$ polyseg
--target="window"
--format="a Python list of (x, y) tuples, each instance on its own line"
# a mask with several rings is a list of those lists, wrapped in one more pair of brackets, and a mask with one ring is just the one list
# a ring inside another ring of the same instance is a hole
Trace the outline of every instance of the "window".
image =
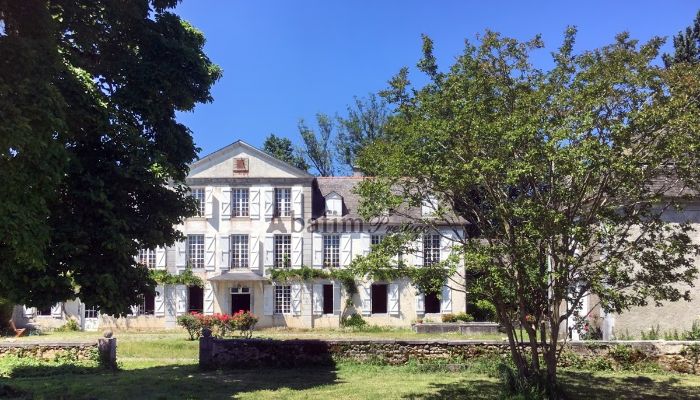
[(291, 216), (291, 188), (275, 188), (274, 191), (275, 195), (274, 208), (274, 217), (286, 217)]
[(424, 301), (425, 313), (440, 313), (441, 309), (441, 304), (439, 299), (436, 293), (428, 293), (424, 295)]
[(387, 314), (388, 284), (371, 284), (371, 314)]
[(36, 311), (36, 315), (39, 316), (51, 316), (51, 306), (47, 306), (49, 307), (37, 307)]
[(138, 260), (139, 264), (146, 266), (148, 268), (154, 268), (156, 265), (156, 255), (154, 249), (139, 249)]
[(326, 206), (326, 216), (342, 216), (342, 197), (338, 194), (334, 192), (329, 193), (325, 198)]
[(371, 246), (374, 246), (380, 244), (383, 239), (383, 235), (377, 234), (372, 234), (371, 237)]
[(323, 235), (323, 265), (326, 267), (340, 267), (340, 235)]
[(193, 268), (204, 268), (204, 235), (187, 235), (187, 260), (189, 265)]
[(231, 253), (231, 268), (248, 268), (248, 235), (231, 235), (230, 251)]
[(203, 313), (203, 308), (204, 295), (203, 288), (196, 286), (188, 286), (188, 300), (189, 298), (188, 312), (196, 312)]
[(99, 308), (96, 306), (87, 306), (86, 304), (85, 309), (85, 318), (97, 318), (99, 314)]
[(423, 257), (425, 266), (429, 266), (434, 264), (440, 262), (440, 235), (436, 234), (427, 234), (423, 236)]
[(137, 311), (135, 315), (154, 315), (155, 307), (155, 295), (144, 294), (139, 296), (139, 300), (138, 307)]
[(192, 188), (191, 191), (191, 195), (197, 202), (197, 216), (201, 217), (205, 215), (205, 188)]
[(280, 235), (274, 235), (274, 268), (287, 268), (291, 267), (291, 235), (285, 234)]
[(332, 284), (323, 284), (323, 314), (333, 314), (334, 310), (334, 293)]
[(291, 286), (287, 285), (281, 286), (275, 286), (274, 309), (274, 314), (289, 314), (291, 311)]
[(234, 188), (231, 192), (232, 197), (231, 204), (232, 209), (231, 212), (232, 217), (245, 217), (249, 216), (249, 189), (245, 188)]

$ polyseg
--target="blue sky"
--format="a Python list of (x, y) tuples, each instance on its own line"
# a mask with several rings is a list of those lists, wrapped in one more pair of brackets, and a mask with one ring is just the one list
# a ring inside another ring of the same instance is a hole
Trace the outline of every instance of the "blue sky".
[(223, 68), (224, 76), (213, 88), (214, 102), (197, 106), (193, 112), (179, 114), (178, 119), (190, 127), (203, 156), (238, 139), (259, 147), (269, 133), (288, 137), (296, 143), (300, 141), (297, 126), (300, 117), (312, 123), (317, 112), (332, 114), (343, 112), (354, 96), (361, 96), (384, 89), (388, 80), (403, 66), (411, 66), (413, 82), (421, 82), (414, 66), (421, 55), (421, 32), (430, 35), (435, 43), (435, 54), (443, 69), (462, 51), (465, 37), (471, 40), (487, 28), (524, 41), (541, 33), (548, 49), (538, 52), (536, 61), (545, 65), (551, 51), (559, 45), (566, 26), (575, 25), (579, 28), (576, 50), (590, 49), (610, 43), (618, 32), (628, 30), (635, 39), (646, 40), (655, 35), (671, 37), (691, 23), (700, 5), (698, 1), (590, 1), (424, 1), (402, 0), (383, 1), (347, 0), (282, 1), (184, 0), (175, 11), (203, 32), (207, 39), (205, 50), (211, 59)]

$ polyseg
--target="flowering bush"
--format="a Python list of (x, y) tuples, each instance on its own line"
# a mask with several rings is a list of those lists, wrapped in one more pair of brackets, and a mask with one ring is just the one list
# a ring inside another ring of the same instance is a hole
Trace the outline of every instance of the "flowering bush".
[(243, 337), (249, 338), (252, 336), (252, 332), (255, 325), (257, 324), (258, 320), (252, 313), (248, 311), (244, 312), (240, 311), (231, 316), (231, 319), (236, 330), (240, 332)]
[(190, 340), (194, 340), (200, 338), (202, 328), (202, 324), (196, 313), (187, 314), (177, 317), (177, 324), (185, 328), (190, 336)]
[(241, 336), (248, 338), (252, 336), (252, 330), (259, 320), (250, 312), (246, 312), (240, 311), (232, 315), (216, 313), (212, 315), (205, 315), (195, 312), (178, 317), (177, 323), (186, 329), (192, 340), (199, 338), (204, 327), (210, 329), (215, 337), (224, 337), (232, 335), (235, 331), (239, 331)]

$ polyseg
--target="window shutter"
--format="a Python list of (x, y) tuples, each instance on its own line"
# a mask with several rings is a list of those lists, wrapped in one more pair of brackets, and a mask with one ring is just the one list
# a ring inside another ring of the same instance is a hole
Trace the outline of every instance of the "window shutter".
[(295, 186), (291, 188), (292, 204), (292, 209), (293, 215), (292, 213), (293, 218), (303, 218), (303, 194), (301, 186)]
[(425, 314), (425, 297), (423, 293), (420, 293), (416, 291), (416, 296), (415, 294), (416, 302), (416, 313), (419, 315)]
[(166, 265), (166, 249), (163, 247), (156, 247), (155, 253), (156, 257), (156, 268), (159, 269), (165, 269)]
[(419, 235), (419, 236), (415, 241), (413, 245), (414, 252), (413, 257), (415, 266), (423, 266), (423, 239), (422, 235)]
[(36, 309), (33, 307), (27, 307), (25, 304), (24, 309), (24, 314), (25, 318), (33, 318), (36, 313)]
[(264, 244), (264, 264), (265, 268), (272, 268), (274, 264), (274, 236), (270, 234), (265, 235)]
[(301, 268), (303, 264), (303, 237), (301, 233), (297, 233), (292, 235), (291, 240), (291, 264), (293, 268)]
[(212, 235), (205, 235), (205, 266), (206, 270), (214, 270), (216, 263), (216, 237)]
[(317, 232), (312, 233), (313, 261), (313, 268), (323, 268), (323, 235)]
[(263, 291), (264, 303), (264, 307), (263, 314), (267, 316), (272, 316), (274, 309), (274, 302), (273, 304), (274, 296), (274, 287), (271, 285), (264, 285)]
[(139, 305), (133, 305), (131, 306), (130, 307), (130, 315), (134, 316), (138, 316), (139, 310)]
[(388, 310), (390, 315), (399, 316), (399, 286), (396, 284), (388, 284)]
[(323, 304), (324, 300), (323, 295), (323, 285), (319, 284), (314, 284), (312, 293), (313, 297), (313, 315), (322, 315), (323, 311)]
[(176, 253), (176, 267), (181, 268), (185, 268), (186, 266), (186, 240), (182, 240), (184, 241), (179, 241), (175, 243)]
[(205, 310), (203, 310), (205, 315), (212, 315), (214, 312), (214, 293), (212, 285), (210, 282), (205, 282), (204, 287), (203, 293), (204, 297), (203, 305)]
[(356, 253), (359, 255), (367, 256), (369, 254), (371, 245), (371, 240), (370, 235), (371, 234), (367, 233), (362, 232), (364, 233), (359, 233), (357, 243), (358, 241), (358, 246), (360, 247), (356, 249)]
[(274, 195), (274, 189), (270, 188), (265, 188), (263, 194), (263, 203), (264, 217), (267, 219), (271, 219), (273, 215)]
[(176, 315), (183, 315), (187, 310), (187, 285), (177, 285), (175, 288), (176, 313)]
[(250, 253), (249, 262), (249, 266), (251, 270), (259, 270), (260, 266), (259, 257), (260, 252), (259, 245), (259, 240), (258, 236), (254, 235), (249, 235), (249, 249)]
[(219, 246), (221, 254), (220, 259), (220, 269), (225, 270), (230, 269), (231, 262), (230, 243), (230, 236), (226, 235), (220, 235), (219, 238)]
[(367, 316), (371, 315), (371, 295), (370, 291), (372, 286), (368, 283), (367, 284), (359, 285), (358, 290), (360, 296), (362, 309), (362, 315)]
[(352, 238), (351, 234), (347, 233), (341, 235), (340, 240), (340, 262), (341, 266), (349, 266), (352, 260)]
[(159, 316), (165, 316), (164, 307), (164, 285), (159, 285), (155, 287), (156, 294), (154, 300), (154, 315)]
[(213, 188), (211, 187), (206, 187), (205, 190), (205, 217), (208, 218), (212, 218), (213, 214)]
[(335, 315), (340, 315), (341, 313), (341, 284), (337, 282), (333, 284), (333, 294), (334, 298), (333, 303), (333, 311)]
[(249, 213), (251, 219), (260, 219), (260, 188), (256, 187), (251, 187), (249, 190)]
[(451, 313), (452, 311), (452, 302), (451, 295), (452, 289), (448, 286), (446, 285), (442, 287), (441, 302), (441, 312), (444, 313)]
[(63, 302), (59, 302), (57, 303), (51, 307), (51, 316), (54, 318), (62, 318), (63, 310)]
[(290, 290), (291, 288), (291, 307), (293, 315), (297, 316), (301, 314), (301, 284), (292, 284)]
[(441, 243), (440, 250), (440, 260), (443, 261), (448, 259), (452, 251), (452, 247), (454, 243), (454, 233), (450, 229), (445, 231), (441, 232), (440, 245)]
[(229, 220), (231, 217), (231, 187), (226, 187), (222, 189), (222, 198), (220, 199), (221, 209), (221, 220)]

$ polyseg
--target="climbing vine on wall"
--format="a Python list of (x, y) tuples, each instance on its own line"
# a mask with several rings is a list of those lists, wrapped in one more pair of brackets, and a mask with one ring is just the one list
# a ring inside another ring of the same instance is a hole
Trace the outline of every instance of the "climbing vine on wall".
[(315, 279), (326, 279), (339, 281), (346, 292), (350, 297), (358, 293), (355, 277), (351, 271), (346, 269), (336, 269), (332, 268), (326, 269), (316, 269), (306, 266), (302, 266), (299, 268), (292, 269), (282, 268), (276, 268), (271, 270), (270, 276), (272, 280), (281, 282), (298, 281), (305, 281)]
[(149, 270), (152, 279), (154, 279), (157, 283), (165, 285), (183, 285), (203, 287), (204, 283), (202, 279), (194, 274), (191, 268), (187, 267), (185, 270), (178, 274), (172, 274), (165, 270)]

